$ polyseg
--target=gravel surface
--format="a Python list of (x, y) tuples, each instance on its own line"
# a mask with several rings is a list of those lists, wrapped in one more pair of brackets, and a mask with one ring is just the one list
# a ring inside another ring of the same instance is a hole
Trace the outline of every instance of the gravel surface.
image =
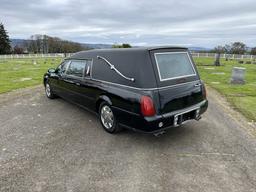
[(114, 135), (106, 133), (101, 127), (96, 116), (61, 99), (49, 100), (44, 95), (43, 86), (27, 89), (12, 93), (0, 95), (0, 191), (14, 191), (35, 192), (39, 191), (72, 192), (102, 191), (106, 192), (123, 191), (127, 192), (160, 191), (180, 192), (184, 191), (207, 192), (256, 192), (256, 151), (255, 128), (252, 123), (248, 123), (241, 115), (236, 112), (213, 90), (208, 90), (209, 100), (209, 108), (207, 112), (199, 122), (194, 121), (170, 130), (165, 134), (159, 137), (127, 131)]

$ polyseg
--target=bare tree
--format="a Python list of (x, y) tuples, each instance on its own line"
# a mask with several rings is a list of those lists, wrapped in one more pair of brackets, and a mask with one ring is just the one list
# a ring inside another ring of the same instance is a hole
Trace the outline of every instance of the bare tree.
[(45, 35), (32, 35), (28, 41), (29, 42), (28, 49), (29, 52), (38, 53), (69, 53), (76, 52), (87, 49), (89, 48), (84, 47), (80, 44), (78, 43), (60, 39), (61, 38), (56, 37), (52, 37)]
[(225, 47), (224, 47), (220, 45), (216, 47), (215, 46), (214, 51), (216, 53), (225, 53)]
[(231, 53), (236, 54), (244, 54), (246, 52), (247, 48), (245, 44), (241, 42), (235, 42), (231, 44)]
[(254, 48), (251, 48), (250, 54), (252, 55), (256, 55), (256, 47), (252, 47)]

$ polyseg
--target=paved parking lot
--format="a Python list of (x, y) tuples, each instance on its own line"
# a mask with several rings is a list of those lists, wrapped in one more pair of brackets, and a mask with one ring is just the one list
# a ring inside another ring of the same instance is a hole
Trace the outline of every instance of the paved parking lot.
[(7, 94), (0, 96), (0, 191), (52, 191), (57, 192), (102, 191), (106, 192), (121, 191), (135, 192), (148, 191), (193, 191), (200, 192), (209, 191), (216, 192), (221, 191), (256, 192), (256, 142), (254, 133), (255, 129), (240, 116), (229, 108), (213, 91), (208, 92), (210, 104), (209, 109), (200, 122), (195, 121), (170, 130), (166, 134), (159, 137), (127, 131), (114, 135), (106, 133), (94, 115), (61, 99), (50, 100), (45, 97), (41, 86), (16, 93)]

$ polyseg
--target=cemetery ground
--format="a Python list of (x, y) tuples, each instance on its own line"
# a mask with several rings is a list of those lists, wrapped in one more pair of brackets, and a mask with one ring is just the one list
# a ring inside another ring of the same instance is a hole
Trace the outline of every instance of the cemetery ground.
[(0, 93), (11, 91), (16, 89), (23, 88), (35, 85), (41, 84), (43, 75), (47, 70), (49, 68), (54, 68), (61, 62), (62, 58), (45, 58), (35, 59), (32, 58), (28, 59), (0, 59)]
[[(225, 96), (235, 109), (239, 111), (251, 121), (256, 121), (256, 64), (241, 64), (236, 60), (232, 60), (226, 61), (225, 59), (221, 59), (221, 66), (213, 66), (214, 60), (213, 58), (194, 58), (201, 77), (206, 84), (211, 87), (215, 89), (223, 95), (221, 96)], [(246, 68), (245, 79), (245, 85), (238, 85), (230, 84), (232, 69), (234, 67), (242, 67)], [(248, 63), (251, 60), (247, 60)], [(246, 60), (243, 61), (246, 63)]]
[[(7, 73), (7, 69), (11, 71), (16, 78), (8, 76), (10, 81), (5, 81), (5, 85), (11, 90), (21, 87), (37, 84), (41, 85), (0, 94), (0, 192), (11, 191), (37, 192), (52, 191), (58, 192), (69, 191), (102, 191), (106, 192), (119, 191), (131, 192), (166, 191), (178, 192), (182, 191), (229, 192), (255, 192), (256, 186), (256, 142), (255, 125), (250, 123), (225, 100), (223, 96), (209, 86), (223, 85), (224, 89), (218, 89), (224, 95), (222, 91), (226, 88), (233, 92), (233, 88), (229, 86), (229, 81), (232, 63), (219, 68), (211, 66), (202, 66), (206, 63), (211, 64), (214, 60), (201, 59), (197, 60), (201, 75), (208, 84), (208, 90), (209, 108), (200, 121), (193, 121), (178, 127), (171, 129), (159, 138), (148, 134), (142, 134), (126, 130), (116, 135), (107, 134), (102, 128), (97, 117), (87, 111), (67, 102), (60, 98), (52, 100), (46, 99), (42, 83), (42, 75), (48, 67), (56, 66), (61, 59), (57, 62), (52, 64), (52, 60), (44, 66), (44, 60), (37, 61), (43, 69), (36, 69), (36, 65), (30, 59), (25, 67), (21, 67), (21, 62), (15, 62), (9, 69), (7, 63), (1, 68), (0, 75), (2, 79), (2, 72)], [(247, 75), (255, 70), (254, 65), (248, 65)], [(249, 83), (256, 82), (252, 76), (248, 78), (245, 87)], [(16, 67), (20, 67), (24, 72), (17, 75)], [(12, 85), (14, 80), (18, 83), (16, 87)], [(19, 80), (30, 77), (31, 79), (24, 81)], [(245, 92), (241, 85), (241, 93)], [(250, 87), (245, 90), (250, 92)], [(33, 76), (36, 70), (37, 76)], [(35, 80), (32, 84), (28, 83)]]

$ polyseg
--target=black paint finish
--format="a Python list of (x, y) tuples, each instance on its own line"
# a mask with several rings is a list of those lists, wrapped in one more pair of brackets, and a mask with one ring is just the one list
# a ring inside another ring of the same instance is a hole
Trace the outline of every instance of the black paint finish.
[[(103, 100), (109, 103), (120, 126), (139, 131), (152, 133), (166, 129), (173, 126), (175, 115), (196, 108), (200, 108), (200, 115), (205, 112), (208, 106), (208, 102), (204, 94), (204, 85), (196, 71), (197, 75), (192, 77), (171, 80), (160, 82), (157, 71), (156, 64), (154, 58), (154, 53), (165, 52), (188, 52), (187, 48), (167, 47), (162, 48), (142, 48), (120, 49), (96, 50), (85, 51), (77, 53), (64, 61), (64, 64), (73, 60), (88, 60), (92, 61), (90, 72), (89, 76), (85, 76), (81, 78), (64, 74), (66, 72), (60, 72), (59, 67), (54, 72), (48, 71), (44, 76), (44, 82), (48, 82), (51, 86), (55, 94), (98, 114), (98, 107)], [(149, 117), (145, 117), (141, 114), (140, 107), (140, 102), (141, 96), (148, 96), (152, 98), (156, 111), (156, 115)], [(124, 75), (135, 79), (134, 82), (123, 78), (113, 70), (102, 60), (96, 57), (101, 56), (105, 58), (119, 70)], [(163, 126), (159, 127), (159, 122), (163, 122)], [(195, 119), (194, 115), (191, 119)], [(194, 69), (196, 68), (193, 62)]]

